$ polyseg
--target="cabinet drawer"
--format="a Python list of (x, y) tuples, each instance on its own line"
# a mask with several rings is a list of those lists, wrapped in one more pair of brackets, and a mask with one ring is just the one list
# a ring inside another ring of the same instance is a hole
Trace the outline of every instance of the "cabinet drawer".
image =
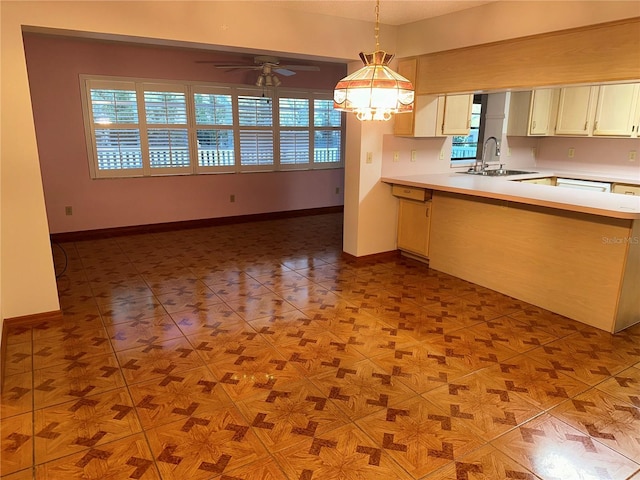
[(411, 187), (399, 185), (392, 185), (392, 194), (398, 197), (411, 199), (419, 201), (425, 201), (431, 198), (431, 191), (420, 188), (415, 187)]
[(521, 180), (521, 183), (529, 183), (536, 184), (548, 185), (552, 185), (556, 184), (554, 178), (550, 177), (546, 177), (544, 178), (539, 178), (533, 179)]
[(612, 190), (613, 193), (625, 194), (630, 195), (640, 196), (640, 186), (636, 185), (618, 184), (614, 184)]

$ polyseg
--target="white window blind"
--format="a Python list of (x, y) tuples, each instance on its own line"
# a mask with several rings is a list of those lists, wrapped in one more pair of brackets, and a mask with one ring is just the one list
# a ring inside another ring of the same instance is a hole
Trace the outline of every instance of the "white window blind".
[(98, 169), (106, 170), (141, 169), (143, 165), (142, 162), (142, 153), (139, 129), (127, 129), (97, 128), (95, 131), (95, 140), (97, 153)]
[(186, 93), (182, 91), (183, 87), (166, 85), (159, 86), (155, 85), (143, 85), (144, 93), (145, 119), (147, 126), (147, 136), (149, 156), (149, 165), (151, 169), (181, 169), (185, 171), (191, 167), (187, 123), (187, 110)]
[(309, 164), (309, 131), (280, 131), (280, 160), (281, 164)]
[(310, 111), (309, 106), (309, 99), (305, 98), (280, 98), (279, 105), (280, 127), (309, 127), (309, 115)]
[(286, 97), (279, 99), (280, 146), (280, 153), (279, 157), (281, 165), (286, 166), (310, 165), (310, 137), (311, 133), (309, 129), (310, 117), (310, 100), (307, 98), (292, 98)]
[(150, 124), (172, 124), (187, 125), (186, 101), (185, 94), (181, 92), (167, 92), (145, 91), (144, 94), (145, 104), (146, 122)]
[(124, 172), (141, 172), (143, 167), (143, 153), (142, 149), (137, 95), (134, 82), (93, 81), (88, 83), (88, 96), (91, 106), (87, 128), (94, 147), (91, 151), (91, 170), (94, 176), (111, 176), (120, 174)]
[(277, 89), (267, 90), (236, 86), (187, 82), (143, 81), (111, 77), (81, 76), (90, 170), (94, 178), (202, 173), (212, 173), (338, 167), (343, 163), (343, 126), (341, 113), (333, 110), (332, 92), (314, 92), (294, 89), (288, 90)]
[(242, 166), (255, 167), (274, 166), (273, 116), (273, 103), (270, 97), (239, 95), (238, 100), (239, 135), (240, 141), (240, 162)]
[(196, 132), (197, 140), (198, 166), (202, 168), (231, 167), (235, 166), (235, 147), (233, 127), (233, 103), (231, 94), (195, 92), (194, 96), (195, 118), (197, 127)]
[(339, 164), (342, 160), (342, 118), (341, 113), (333, 108), (333, 100), (327, 99), (314, 99), (314, 163), (327, 165), (332, 164)]
[(268, 130), (240, 130), (240, 141), (241, 163), (244, 166), (265, 166), (274, 164), (273, 139), (273, 133)]

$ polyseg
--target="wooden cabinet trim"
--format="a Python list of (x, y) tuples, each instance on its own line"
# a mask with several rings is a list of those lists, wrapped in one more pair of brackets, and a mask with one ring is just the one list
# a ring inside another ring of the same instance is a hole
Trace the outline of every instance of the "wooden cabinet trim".
[(540, 34), (411, 57), (419, 59), (415, 86), (417, 95), (457, 93), (498, 90), (521, 89), (551, 86), (608, 82), (626, 82), (640, 79), (640, 16), (628, 19)]

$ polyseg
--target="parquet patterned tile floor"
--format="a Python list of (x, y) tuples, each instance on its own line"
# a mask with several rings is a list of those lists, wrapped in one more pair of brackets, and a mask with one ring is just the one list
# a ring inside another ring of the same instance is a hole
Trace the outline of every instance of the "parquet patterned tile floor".
[[(439, 272), (402, 257), (355, 262), (342, 255), (342, 215), (317, 216), (67, 243), (68, 267), (58, 280), (63, 321), (9, 329), (6, 339), (5, 377), (1, 395), (1, 480), (145, 479), (212, 480), (359, 480), (640, 479), (640, 324), (614, 336)], [(54, 248), (56, 263), (61, 268), (61, 250)]]

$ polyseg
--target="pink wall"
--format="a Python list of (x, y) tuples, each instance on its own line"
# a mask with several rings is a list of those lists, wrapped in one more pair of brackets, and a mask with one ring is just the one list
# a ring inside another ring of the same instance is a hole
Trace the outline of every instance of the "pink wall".
[[(399, 176), (419, 174), (452, 173), (467, 170), (467, 166), (452, 168), (450, 158), (452, 137), (422, 138), (410, 138), (396, 137), (392, 135), (384, 135), (383, 153), (382, 176)], [(498, 163), (504, 164), (505, 168), (514, 169), (534, 168), (535, 164), (535, 159), (530, 150), (537, 147), (538, 138), (528, 137), (508, 137), (503, 135), (501, 140), (502, 154), (499, 161), (490, 164), (497, 167)], [(416, 151), (416, 161), (411, 160), (411, 150)], [(398, 161), (394, 161), (394, 155), (398, 151)], [(439, 158), (442, 151), (444, 158)]]
[[(640, 139), (604, 138), (582, 138), (544, 137), (538, 141), (538, 156), (536, 164), (540, 168), (559, 170), (578, 171), (588, 173), (594, 173), (614, 177), (627, 178), (631, 180), (640, 181)], [(629, 151), (636, 151), (636, 161), (629, 161)], [(568, 157), (569, 148), (575, 148), (573, 159)]]
[[(240, 71), (227, 72), (207, 64), (198, 64), (195, 60), (214, 60), (233, 63), (251, 63), (253, 55), (242, 56), (195, 50), (122, 44), (30, 34), (24, 34), (24, 40), (43, 184), (50, 232), (55, 233), (260, 213), (343, 205), (344, 169), (301, 171), (92, 180), (89, 173), (80, 94), (79, 74), (111, 75), (142, 78), (252, 84), (257, 73)], [(320, 72), (299, 72), (294, 76), (282, 78), (283, 86), (302, 88), (332, 89), (336, 82), (347, 73), (344, 65), (327, 63), (322, 65)], [(65, 216), (65, 206), (73, 206), (73, 216)], [(228, 201), (231, 194), (236, 196), (235, 204)]]

